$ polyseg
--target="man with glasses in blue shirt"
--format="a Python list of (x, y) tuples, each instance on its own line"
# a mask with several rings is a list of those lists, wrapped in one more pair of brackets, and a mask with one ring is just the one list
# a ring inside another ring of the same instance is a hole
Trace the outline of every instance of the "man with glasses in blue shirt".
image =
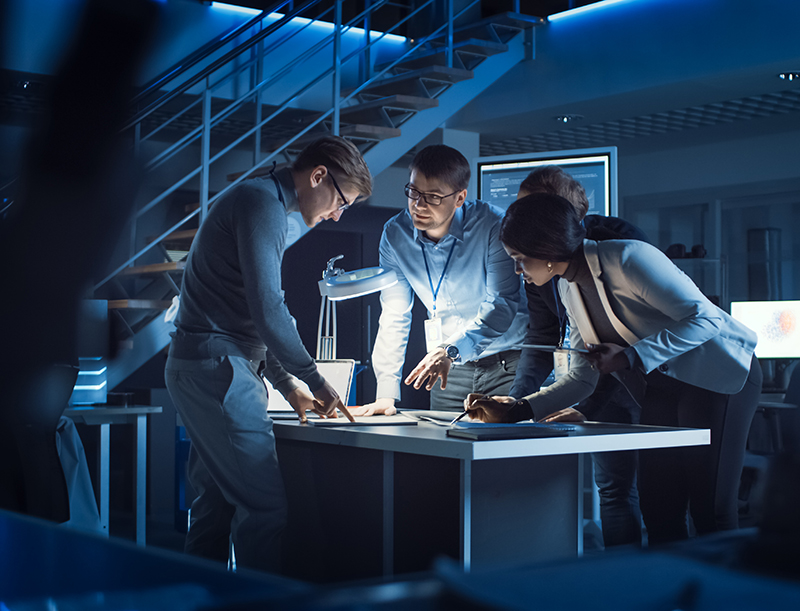
[(469, 163), (459, 151), (445, 145), (432, 145), (419, 151), (410, 165), (410, 179), (405, 188), (409, 208), (386, 222), (380, 244), (380, 265), (397, 273), (398, 284), (382, 291), (380, 324), (371, 359), (377, 380), (376, 401), (361, 408), (357, 414), (394, 413), (398, 399), (415, 295), (422, 301), (428, 312), (425, 328), (427, 354), (405, 379), (405, 384), (431, 391), (430, 408), (436, 410), (462, 410), (464, 400), (469, 393), (505, 394), (513, 382), (520, 352), (512, 347), (524, 340), (528, 318), (524, 288), (498, 238), (503, 212), (481, 201), (466, 201), (470, 172)]

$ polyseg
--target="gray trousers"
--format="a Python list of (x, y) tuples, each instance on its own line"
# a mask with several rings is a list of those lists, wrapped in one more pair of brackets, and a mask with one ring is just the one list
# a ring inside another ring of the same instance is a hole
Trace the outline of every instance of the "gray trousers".
[(267, 415), (267, 392), (259, 373), (261, 363), (236, 356), (222, 356), (200, 360), (178, 359), (170, 356), (167, 361), (165, 375), (167, 388), (192, 442), (189, 460), (188, 479), (198, 494), (191, 507), (191, 517), (185, 545), (187, 553), (225, 562), (228, 558), (229, 537), (234, 546), (237, 566), (272, 572), (280, 571), (280, 539), (287, 520), (287, 503), (276, 451), (271, 419)]
[(430, 410), (451, 410), (463, 411), (463, 402), (469, 393), (478, 393), (507, 396), (513, 384), (521, 352), (517, 350), (503, 352), (476, 360), (454, 365), (449, 372), (446, 389), (442, 391), (439, 379), (430, 393)]

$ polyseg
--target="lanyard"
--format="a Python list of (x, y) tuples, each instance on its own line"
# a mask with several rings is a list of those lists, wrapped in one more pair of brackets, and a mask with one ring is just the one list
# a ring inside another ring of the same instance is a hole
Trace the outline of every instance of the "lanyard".
[(557, 281), (554, 277), (550, 282), (552, 287), (557, 315), (559, 320), (560, 336), (558, 344), (558, 347), (561, 348), (565, 339), (567, 323), (567, 317), (566, 312), (561, 310), (562, 305), (557, 290)]
[(435, 291), (434, 289), (425, 251), (424, 245), (420, 240), (420, 245), (422, 252), (430, 287), (433, 297), (433, 317), (436, 317), (436, 304), (438, 293), (441, 287), (441, 285), (451, 258), (453, 254), (456, 243), (455, 238), (446, 261)]

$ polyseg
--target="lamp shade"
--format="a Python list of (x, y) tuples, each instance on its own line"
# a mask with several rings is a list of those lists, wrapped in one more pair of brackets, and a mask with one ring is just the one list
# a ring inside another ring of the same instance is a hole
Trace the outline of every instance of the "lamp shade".
[(319, 281), (320, 294), (332, 301), (343, 300), (358, 297), (382, 290), (397, 283), (397, 278), (394, 270), (386, 270), (381, 267), (370, 267), (348, 272), (342, 272), (337, 275), (326, 277)]

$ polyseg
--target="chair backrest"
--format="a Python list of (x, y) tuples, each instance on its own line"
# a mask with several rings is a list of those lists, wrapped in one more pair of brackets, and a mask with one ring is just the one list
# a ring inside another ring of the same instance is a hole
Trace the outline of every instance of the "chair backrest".
[(793, 367), (784, 397), (784, 403), (789, 403), (800, 407), (800, 366), (796, 362)]

